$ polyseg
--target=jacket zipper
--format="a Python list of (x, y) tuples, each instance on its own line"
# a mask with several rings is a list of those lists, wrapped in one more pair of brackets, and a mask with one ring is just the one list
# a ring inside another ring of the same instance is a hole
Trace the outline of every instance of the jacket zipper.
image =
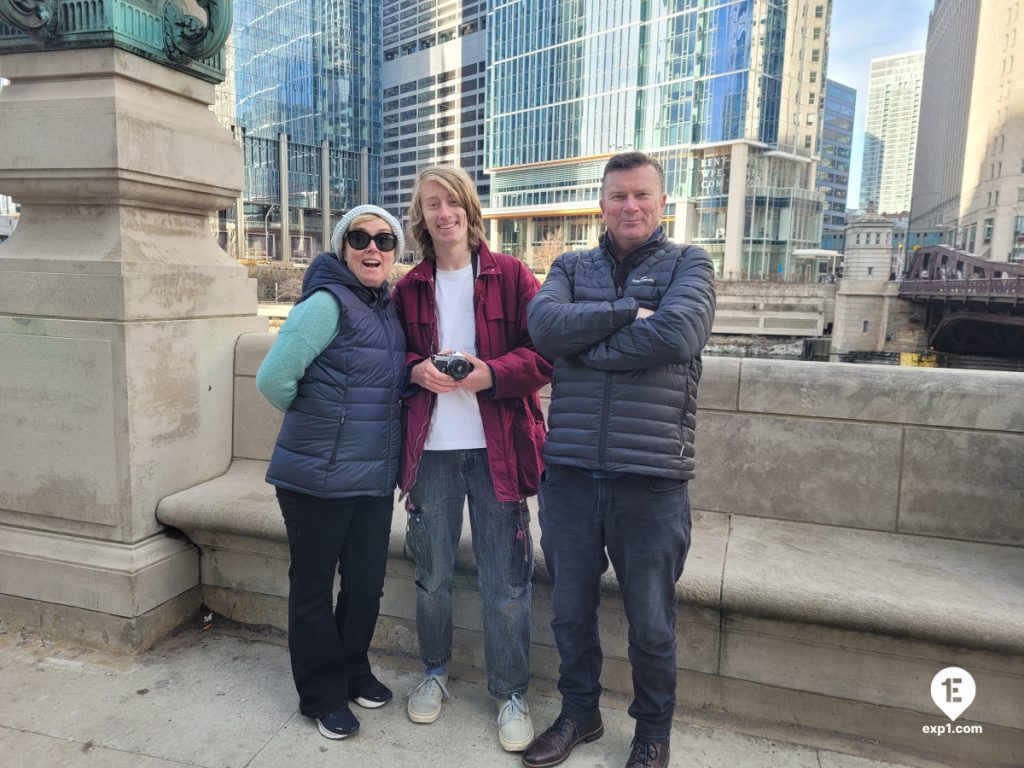
[[(384, 325), (389, 344), (393, 350), (394, 347), (394, 328), (384, 310), (380, 310), (378, 314)], [(392, 423), (394, 419), (394, 410), (390, 408), (387, 426), (387, 455), (389, 458), (391, 454), (392, 438)], [(394, 401), (398, 401), (398, 380), (393, 380), (391, 389), (392, 393), (392, 397)], [(400, 358), (400, 367), (404, 368), (404, 358)]]
[(331, 466), (335, 463), (339, 449), (343, 428), (346, 418), (345, 416), (342, 416), (339, 422), (333, 449), (329, 463)]
[[(422, 457), (426, 436), (426, 432), (429, 428), (433, 410), (436, 404), (436, 395), (428, 390), (426, 392), (429, 402), (425, 421), (417, 436), (413, 447), (415, 459), (411, 481), (409, 485), (410, 490), (414, 487), (418, 478), (418, 472)], [(428, 288), (427, 301), (431, 313), (430, 350), (432, 356), (437, 350), (437, 315), (433, 296), (434, 290), (433, 281), (427, 281)]]
[[(605, 469), (605, 460), (612, 381), (612, 374), (606, 370), (604, 392), (602, 404), (601, 427), (598, 452), (598, 469)], [(604, 253), (612, 268), (612, 277), (616, 298), (623, 298), (623, 284), (625, 280), (625, 274), (622, 279), (620, 283), (620, 269), (624, 269), (624, 262), (620, 263), (605, 249)]]

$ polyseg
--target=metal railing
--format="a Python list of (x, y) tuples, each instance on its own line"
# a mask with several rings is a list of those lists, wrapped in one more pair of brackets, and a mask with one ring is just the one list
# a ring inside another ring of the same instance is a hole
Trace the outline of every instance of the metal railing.
[(902, 295), (940, 295), (963, 296), (1024, 296), (1024, 278), (1017, 277), (1004, 279), (998, 278), (964, 279), (917, 279), (901, 281), (898, 292)]

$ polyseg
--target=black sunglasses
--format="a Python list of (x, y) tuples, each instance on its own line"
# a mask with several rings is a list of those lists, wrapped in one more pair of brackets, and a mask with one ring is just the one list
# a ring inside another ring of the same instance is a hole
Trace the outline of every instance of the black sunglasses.
[(364, 249), (368, 246), (371, 240), (375, 243), (380, 251), (384, 252), (393, 251), (397, 244), (397, 238), (392, 232), (385, 232), (373, 235), (361, 230), (350, 230), (346, 231), (345, 238), (346, 242), (352, 247), (359, 250)]

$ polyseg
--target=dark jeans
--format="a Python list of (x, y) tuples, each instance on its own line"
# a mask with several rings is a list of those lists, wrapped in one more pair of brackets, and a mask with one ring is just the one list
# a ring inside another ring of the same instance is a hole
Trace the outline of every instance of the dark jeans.
[(422, 661), (429, 668), (446, 664), (452, 656), (452, 576), (463, 523), (464, 505), (468, 498), (473, 550), (477, 566), (481, 599), (488, 691), (501, 700), (528, 688), (533, 555), (528, 512), (525, 502), (499, 502), (496, 498), (485, 449), (472, 450), (424, 451), (415, 485), (411, 490), (406, 544), (416, 560), (417, 608), (417, 630)]
[(668, 741), (675, 703), (677, 602), (675, 585), (682, 572), (690, 541), (690, 510), (687, 482), (632, 474), (596, 479), (590, 472), (559, 465), (546, 465), (539, 494), (542, 547), (553, 580), (552, 627), (560, 656), (559, 689), (563, 695), (562, 713), (580, 721), (598, 707), (602, 661), (597, 612), (600, 599), (600, 580), (610, 561), (615, 569), (629, 626), (628, 649), (635, 695), (628, 712), (636, 721), (635, 735), (645, 741)]
[[(300, 713), (314, 719), (346, 706), (349, 699), (365, 691), (374, 680), (367, 653), (377, 622), (385, 574), (393, 505), (393, 494), (381, 497), (365, 496), (340, 499), (323, 499), (278, 488), (276, 493), (286, 526), (290, 553), (288, 610), (289, 648), (293, 677), (300, 701)], [(341, 588), (334, 606), (334, 571), (341, 575)]]

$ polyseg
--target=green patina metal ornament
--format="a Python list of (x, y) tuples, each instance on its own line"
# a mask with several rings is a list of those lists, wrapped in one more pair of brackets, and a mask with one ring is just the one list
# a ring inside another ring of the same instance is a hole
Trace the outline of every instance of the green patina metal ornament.
[(230, 32), (232, 17), (232, 0), (194, 0), (206, 13), (206, 23), (190, 14), (179, 0), (0, 0), (0, 52), (51, 51), (79, 48), (117, 47), (216, 83), (224, 80), (223, 47)]

